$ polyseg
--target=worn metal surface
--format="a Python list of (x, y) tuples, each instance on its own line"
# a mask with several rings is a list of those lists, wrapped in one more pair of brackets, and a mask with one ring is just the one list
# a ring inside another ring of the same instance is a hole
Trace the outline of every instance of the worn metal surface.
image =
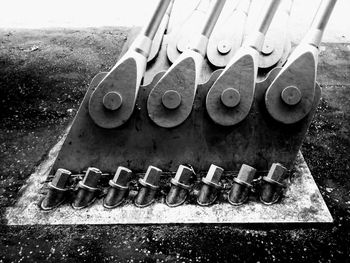
[[(114, 173), (119, 165), (127, 167), (135, 172), (145, 172), (148, 165), (154, 165), (165, 171), (175, 172), (180, 164), (191, 164), (196, 171), (207, 171), (212, 163), (222, 167), (227, 171), (238, 170), (243, 163), (247, 164), (261, 171), (266, 171), (272, 163), (278, 162), (290, 169), (318, 104), (314, 103), (313, 108), (309, 115), (300, 122), (290, 125), (284, 125), (276, 121), (267, 113), (264, 102), (264, 93), (278, 70), (274, 70), (270, 75), (270, 78), (257, 84), (255, 99), (251, 112), (244, 121), (237, 125), (230, 127), (222, 127), (214, 123), (207, 114), (205, 107), (205, 97), (208, 89), (220, 72), (216, 72), (208, 83), (199, 87), (193, 110), (188, 119), (181, 125), (172, 129), (163, 129), (157, 126), (149, 119), (146, 107), (146, 101), (150, 87), (141, 87), (137, 104), (137, 108), (127, 123), (118, 129), (103, 129), (94, 124), (88, 114), (88, 99), (96, 84), (102, 76), (96, 77), (89, 89), (83, 101), (65, 142), (53, 166), (53, 171), (63, 168), (76, 172), (84, 171), (91, 166), (99, 168), (103, 172)], [(320, 97), (320, 90), (317, 85), (316, 99)]]
[(226, 201), (219, 199), (219, 203), (209, 207), (202, 207), (198, 205), (186, 204), (173, 208), (168, 207), (164, 202), (165, 196), (158, 197), (157, 202), (146, 208), (138, 208), (130, 202), (114, 209), (107, 209), (103, 207), (101, 197), (95, 204), (89, 208), (77, 211), (68, 204), (64, 204), (55, 210), (46, 212), (39, 209), (38, 204), (44, 195), (43, 186), (54, 160), (63, 142), (63, 138), (51, 151), (48, 158), (38, 168), (35, 173), (31, 175), (26, 184), (21, 190), (22, 194), (20, 198), (13, 207), (9, 207), (6, 212), (7, 225), (60, 224), (152, 224), (175, 223), (235, 223), (239, 224), (256, 223), (331, 223), (333, 219), (319, 191), (300, 152), (291, 179), (288, 183), (288, 188), (282, 201), (272, 206), (266, 206), (258, 202), (254, 193), (248, 203), (238, 207), (232, 206)]
[[(254, 101), (252, 108), (246, 119), (237, 125), (230, 127), (223, 127), (214, 123), (209, 117), (205, 108), (205, 99), (210, 87), (222, 71), (213, 71), (206, 59), (203, 67), (193, 109), (187, 120), (178, 127), (170, 129), (160, 128), (150, 120), (146, 105), (149, 93), (160, 78), (165, 70), (170, 66), (166, 56), (167, 47), (169, 40), (166, 34), (161, 49), (157, 59), (148, 65), (144, 80), (145, 86), (140, 88), (139, 95), (136, 102), (137, 106), (130, 119), (121, 127), (113, 129), (103, 129), (94, 124), (88, 113), (88, 102), (91, 94), (105, 73), (98, 75), (92, 82), (80, 107), (65, 143), (56, 161), (52, 173), (59, 168), (69, 169), (75, 172), (81, 172), (91, 166), (99, 168), (104, 172), (114, 173), (119, 165), (127, 167), (135, 172), (145, 172), (148, 165), (154, 165), (165, 171), (175, 172), (180, 164), (190, 164), (198, 171), (207, 171), (212, 163), (221, 166), (226, 170), (238, 170), (243, 163), (250, 165), (259, 170), (266, 171), (273, 162), (281, 162), (285, 167), (290, 167), (298, 151), (316, 108), (320, 93), (319, 88), (313, 104), (313, 108), (307, 117), (301, 121), (291, 125), (282, 125), (269, 116), (264, 103), (264, 93), (279, 69), (275, 69), (266, 80), (257, 83)], [(131, 35), (123, 53), (127, 50), (137, 31), (136, 29)]]

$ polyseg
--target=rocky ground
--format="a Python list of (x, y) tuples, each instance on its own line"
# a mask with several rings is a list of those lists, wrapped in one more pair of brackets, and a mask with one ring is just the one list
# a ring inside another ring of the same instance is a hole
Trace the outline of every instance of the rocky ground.
[(8, 227), (3, 217), (5, 208), (15, 203), (19, 189), (63, 133), (75, 114), (91, 79), (98, 72), (109, 69), (115, 62), (127, 37), (128, 28), (104, 28), (100, 29), (54, 30), (12, 30), (0, 31), (0, 117), (1, 121), (0, 130), (0, 262), (33, 262), (37, 261), (66, 262), (103, 262), (108, 261), (121, 262), (230, 262), (234, 261), (265, 262), (350, 262), (350, 174), (350, 43), (322, 45), (318, 79), (322, 87), (323, 95), (318, 111), (303, 145), (302, 151), (307, 162), (335, 221), (332, 226), (312, 228), (266, 226), (239, 228), (227, 225), (117, 226), (34, 226)]

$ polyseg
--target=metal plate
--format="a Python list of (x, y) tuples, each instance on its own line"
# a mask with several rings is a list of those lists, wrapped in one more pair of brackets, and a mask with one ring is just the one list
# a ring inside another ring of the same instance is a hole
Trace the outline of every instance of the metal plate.
[(273, 78), (278, 73), (275, 69), (266, 80), (257, 84), (255, 98), (252, 109), (247, 118), (237, 125), (230, 127), (223, 127), (214, 123), (207, 114), (205, 107), (205, 98), (208, 90), (220, 72), (215, 72), (209, 82), (199, 86), (193, 110), (188, 119), (180, 126), (170, 129), (160, 128), (149, 119), (146, 105), (148, 94), (154, 83), (149, 86), (141, 87), (136, 109), (127, 123), (117, 129), (103, 129), (94, 124), (88, 113), (88, 98), (97, 83), (92, 83), (83, 101), (66, 139), (53, 167), (53, 171), (59, 168), (63, 168), (76, 172), (80, 172), (91, 166), (99, 168), (103, 172), (115, 172), (119, 165), (125, 166), (134, 171), (139, 172), (145, 171), (149, 165), (154, 165), (165, 171), (176, 171), (178, 165), (186, 163), (191, 165), (198, 171), (206, 171), (212, 163), (222, 167), (227, 171), (238, 170), (243, 163), (250, 165), (259, 170), (267, 170), (272, 163), (279, 162), (290, 168), (296, 156), (314, 114), (320, 94), (320, 90), (318, 86), (315, 102), (312, 110), (306, 118), (299, 122), (291, 125), (284, 125), (274, 120), (268, 113), (265, 107), (264, 96), (266, 90)]
[(239, 207), (234, 207), (227, 202), (221, 202), (209, 207), (201, 207), (197, 205), (183, 205), (172, 209), (164, 204), (164, 195), (154, 204), (146, 208), (138, 208), (130, 203), (111, 210), (102, 207), (102, 198), (89, 208), (76, 211), (68, 204), (64, 204), (55, 210), (46, 212), (39, 209), (38, 203), (43, 198), (44, 194), (42, 190), (44, 182), (62, 144), (63, 140), (51, 150), (48, 159), (40, 165), (35, 173), (31, 175), (26, 184), (22, 189), (22, 195), (13, 207), (9, 207), (6, 211), (5, 216), (8, 225), (27, 225), (48, 224), (52, 225), (83, 224), (158, 224), (181, 223), (228, 223), (232, 224), (267, 223), (301, 224), (327, 223), (332, 223), (333, 219), (319, 191), (301, 154), (298, 154), (295, 170), (284, 197), (280, 203), (269, 206), (254, 201), (254, 195), (249, 202)]

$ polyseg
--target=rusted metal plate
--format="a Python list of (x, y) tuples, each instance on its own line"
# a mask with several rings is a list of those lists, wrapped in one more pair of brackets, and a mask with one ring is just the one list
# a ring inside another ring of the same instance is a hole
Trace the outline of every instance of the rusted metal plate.
[[(6, 211), (5, 217), (8, 225), (26, 225), (49, 224), (54, 225), (65, 224), (158, 224), (181, 223), (227, 223), (236, 224), (259, 223), (312, 223), (332, 223), (333, 219), (301, 154), (298, 155), (295, 167), (282, 201), (271, 206), (266, 206), (256, 200), (256, 194), (252, 195), (248, 203), (238, 207), (233, 206), (221, 198), (214, 206), (204, 207), (192, 204), (186, 204), (173, 208), (168, 207), (164, 202), (165, 196), (161, 194), (154, 204), (146, 208), (138, 208), (129, 201), (123, 206), (112, 209), (107, 209), (102, 206), (102, 199), (100, 199), (89, 208), (81, 210), (74, 210), (69, 204), (65, 204), (52, 211), (41, 211), (38, 204), (44, 196), (43, 187), (54, 160), (62, 145), (63, 139), (51, 151), (48, 159), (41, 164), (35, 173), (31, 175), (26, 184), (21, 190), (23, 194), (13, 207), (9, 207)], [(131, 193), (129, 199), (136, 195)]]

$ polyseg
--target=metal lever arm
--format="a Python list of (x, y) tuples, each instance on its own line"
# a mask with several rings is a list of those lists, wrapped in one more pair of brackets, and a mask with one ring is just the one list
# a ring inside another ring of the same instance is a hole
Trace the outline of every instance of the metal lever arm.
[(172, 0), (160, 0), (158, 5), (148, 24), (145, 27), (141, 34), (136, 39), (126, 53), (108, 73), (100, 83), (92, 94), (89, 101), (89, 113), (94, 122), (100, 127), (109, 129), (118, 127), (125, 123), (130, 117), (134, 109), (141, 81), (146, 69), (147, 59), (151, 49), (153, 39), (171, 1)]
[(214, 83), (207, 94), (206, 103), (206, 107), (209, 115), (214, 122), (223, 126), (231, 126), (236, 124), (245, 119), (249, 112), (253, 102), (258, 68), (258, 62), (260, 51), (264, 42), (264, 36), (280, 3), (280, 0), (270, 0), (264, 11), (255, 31), (233, 57)]
[(158, 126), (166, 128), (171, 128), (179, 125), (185, 121), (191, 113), (198, 84), (209, 37), (226, 1), (224, 0), (216, 0), (212, 6), (199, 37), (192, 43), (188, 49), (184, 51), (156, 84), (150, 93), (147, 102), (147, 108), (149, 116)]
[(268, 89), (265, 95), (265, 102), (267, 110), (274, 119), (285, 124), (292, 124), (297, 122), (306, 117), (311, 110), (314, 104), (318, 56), (319, 51), (318, 49), (324, 30), (337, 0), (323, 0), (317, 12), (310, 29), (301, 43), (293, 52), (285, 65), (279, 73)]

